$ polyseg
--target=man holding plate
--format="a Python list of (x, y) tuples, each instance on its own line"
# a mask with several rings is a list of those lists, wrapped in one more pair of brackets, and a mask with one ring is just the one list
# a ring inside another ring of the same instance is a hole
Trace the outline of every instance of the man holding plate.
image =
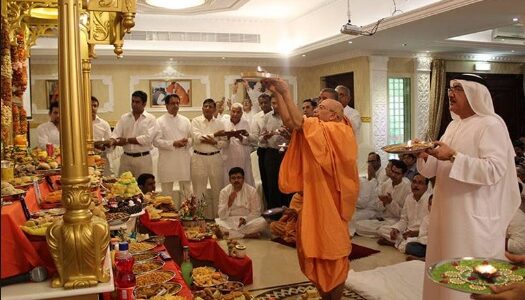
[[(436, 177), (433, 206), (430, 217), (426, 263), (428, 267), (442, 260), (463, 257), (504, 258), (506, 230), (520, 202), (514, 158), (515, 154), (506, 125), (502, 118), (495, 113), (490, 93), (484, 80), (477, 75), (463, 74), (450, 82), (451, 87), (448, 91), (450, 112), (453, 120), (448, 126), (440, 141), (435, 142), (437, 147), (420, 153), (417, 163), (418, 171), (427, 178)], [(423, 299), (467, 299), (466, 295), (439, 286), (425, 278)]]

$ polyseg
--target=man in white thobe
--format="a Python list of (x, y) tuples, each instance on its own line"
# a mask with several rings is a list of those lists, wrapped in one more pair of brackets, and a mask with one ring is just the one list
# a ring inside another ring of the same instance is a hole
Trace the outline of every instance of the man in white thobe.
[(356, 222), (356, 231), (360, 236), (371, 237), (379, 237), (379, 230), (381, 226), (392, 225), (399, 221), (401, 217), (401, 212), (406, 198), (411, 192), (411, 182), (403, 176), (406, 171), (406, 166), (402, 161), (393, 159), (389, 161), (393, 164), (390, 171), (390, 178), (379, 187), (378, 192), (378, 196), (374, 204), (382, 213), (377, 219), (369, 220), (363, 220)]
[(147, 102), (147, 94), (142, 91), (135, 91), (132, 95), (131, 101), (132, 111), (123, 115), (117, 123), (112, 135), (112, 143), (118, 146), (122, 146), (124, 151), (120, 160), (119, 175), (125, 172), (130, 171), (136, 178), (144, 173), (152, 174), (152, 158), (150, 152), (152, 149), (152, 143), (158, 131), (158, 127), (155, 116), (145, 111), (145, 107)]
[(419, 234), (419, 228), (422, 221), (425, 216), (428, 215), (428, 199), (430, 195), (427, 193), (429, 180), (420, 174), (416, 174), (413, 179), (411, 185), (412, 193), (407, 196), (403, 206), (400, 220), (396, 223), (392, 225), (382, 226), (379, 230), (381, 236), (380, 240), (381, 240), (380, 244), (393, 246), (404, 252), (408, 237), (409, 238), (417, 237)]
[(222, 231), (228, 233), (230, 238), (242, 238), (247, 237), (258, 238), (266, 227), (266, 222), (261, 215), (261, 202), (254, 187), (244, 183), (244, 172), (242, 168), (234, 167), (229, 172), (229, 178), (230, 184), (221, 190), (219, 199), (218, 213), (219, 217), (215, 221), (220, 226)]
[(233, 103), (231, 110), (230, 121), (225, 124), (225, 131), (228, 132), (236, 131), (238, 133), (234, 136), (230, 135), (227, 136), (228, 140), (225, 146), (222, 150), (222, 153), (224, 161), (224, 171), (225, 185), (229, 184), (228, 172), (235, 167), (239, 167), (243, 169), (245, 173), (245, 182), (251, 186), (255, 186), (254, 179), (251, 167), (251, 159), (250, 154), (251, 148), (249, 138), (249, 130), (250, 130), (248, 122), (242, 118), (243, 112), (241, 103)]
[(38, 142), (38, 146), (43, 149), (46, 149), (46, 144), (51, 144), (55, 146), (60, 146), (60, 140), (59, 125), (60, 121), (59, 106), (59, 102), (51, 102), (49, 109), (49, 121), (45, 123), (40, 124), (37, 128)]
[[(163, 101), (166, 105), (167, 113), (158, 118), (159, 131), (153, 143), (159, 150), (159, 154), (157, 175), (157, 179), (161, 184), (162, 193), (172, 197), (177, 207), (180, 207), (181, 200), (191, 195), (191, 178), (190, 169), (191, 157), (190, 148), (192, 144), (192, 129), (190, 121), (187, 117), (178, 114), (180, 102), (180, 97), (176, 94), (170, 94), (165, 97)], [(179, 192), (175, 196), (173, 190), (175, 181), (179, 183)]]
[(216, 102), (212, 99), (205, 99), (202, 108), (203, 115), (197, 117), (192, 120), (192, 128), (193, 146), (194, 152), (191, 159), (191, 178), (193, 189), (195, 196), (200, 198), (206, 195), (208, 179), (211, 187), (211, 197), (206, 197), (207, 206), (205, 216), (208, 219), (214, 219), (217, 215), (219, 198), (219, 194), (224, 185), (223, 160), (220, 154), (221, 149), (225, 146), (226, 142), (224, 136), (224, 122), (215, 118), (214, 115), (216, 108)]
[(99, 106), (99, 101), (96, 97), (92, 96), (91, 99), (92, 115), (93, 137), (93, 141), (98, 142), (102, 141), (105, 142), (107, 141), (107, 144), (102, 144), (99, 149), (102, 151), (101, 155), (103, 159), (105, 159), (106, 163), (104, 167), (104, 176), (109, 176), (111, 173), (111, 166), (110, 161), (108, 158), (108, 153), (112, 150), (110, 138), (111, 138), (111, 128), (108, 122), (97, 115), (98, 110)]
[(248, 122), (249, 128), (251, 128), (254, 117), (256, 113), (254, 109), (253, 110), (253, 105), (251, 99), (249, 98), (247, 98), (243, 100), (242, 105), (243, 109), (243, 113), (242, 118)]
[[(436, 148), (420, 154), (417, 163), (418, 171), (427, 178), (436, 177), (433, 206), (431, 213), (426, 260), (426, 268), (440, 261), (456, 257), (487, 257), (504, 259), (506, 230), (520, 203), (520, 198), (514, 161), (515, 153), (505, 123), (494, 111), (491, 97), (483, 79), (477, 75), (464, 74), (451, 81), (448, 93), (449, 99), (449, 108), (453, 120), (448, 126), (440, 141), (435, 142)], [(427, 300), (440, 299), (454, 300), (459, 299), (467, 299), (468, 295), (439, 286), (425, 278), (423, 298)]]
[(359, 113), (353, 106), (354, 106), (350, 92), (349, 88), (343, 85), (338, 85), (335, 89), (338, 94), (338, 101), (343, 105), (344, 109), (344, 113), (350, 122), (355, 135), (357, 140), (359, 140), (361, 124), (361, 117)]

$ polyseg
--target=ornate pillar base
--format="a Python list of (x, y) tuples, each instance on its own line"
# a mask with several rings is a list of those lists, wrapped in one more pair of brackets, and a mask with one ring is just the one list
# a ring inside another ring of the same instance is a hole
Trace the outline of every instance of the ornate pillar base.
[(65, 185), (63, 191), (63, 200), (65, 206), (73, 205), (73, 209), (68, 209), (62, 220), (57, 221), (48, 229), (47, 236), (48, 245), (58, 271), (58, 276), (52, 280), (52, 287), (77, 288), (96, 286), (100, 282), (106, 282), (110, 280), (109, 270), (104, 270), (103, 266), (109, 243), (109, 226), (107, 222), (99, 217), (93, 216), (88, 208), (91, 201), (88, 182), (69, 185)]

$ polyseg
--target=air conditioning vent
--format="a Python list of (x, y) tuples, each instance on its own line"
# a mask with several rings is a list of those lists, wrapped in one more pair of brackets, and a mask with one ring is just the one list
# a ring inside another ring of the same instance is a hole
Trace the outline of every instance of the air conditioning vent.
[(519, 24), (516, 24), (516, 25), (498, 28), (494, 29), (492, 33), (492, 36), (493, 40), (502, 40), (506, 39), (511, 40), (525, 40), (525, 33), (523, 25)]
[(180, 41), (203, 42), (239, 43), (260, 43), (260, 35), (258, 34), (221, 33), (197, 32), (178, 32), (144, 31), (133, 31), (129, 34), (125, 34), (124, 40), (140, 40), (163, 41)]

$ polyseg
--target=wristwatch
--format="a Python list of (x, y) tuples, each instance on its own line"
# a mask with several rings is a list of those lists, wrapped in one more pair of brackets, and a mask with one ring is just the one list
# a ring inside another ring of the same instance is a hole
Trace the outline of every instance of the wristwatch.
[(455, 160), (457, 155), (457, 152), (454, 152), (454, 153), (449, 159), (452, 164)]

